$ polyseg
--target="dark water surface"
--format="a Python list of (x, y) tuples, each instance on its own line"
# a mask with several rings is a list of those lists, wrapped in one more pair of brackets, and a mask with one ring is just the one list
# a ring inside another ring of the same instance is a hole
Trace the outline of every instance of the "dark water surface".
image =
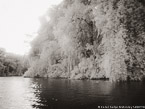
[(116, 106), (120, 105), (127, 106), (141, 106), (145, 105), (145, 83), (140, 82), (122, 83), (111, 83), (107, 81), (99, 81), (83, 80), (85, 81), (80, 80), (76, 80), (54, 79), (34, 78), (12, 77), (0, 77), (0, 109), (96, 109), (101, 105), (112, 106), (110, 105)]

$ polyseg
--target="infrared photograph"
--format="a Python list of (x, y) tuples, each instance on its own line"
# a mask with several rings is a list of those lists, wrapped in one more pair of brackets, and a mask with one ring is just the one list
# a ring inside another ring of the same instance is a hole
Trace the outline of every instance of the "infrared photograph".
[(0, 109), (145, 109), (145, 0), (0, 0)]

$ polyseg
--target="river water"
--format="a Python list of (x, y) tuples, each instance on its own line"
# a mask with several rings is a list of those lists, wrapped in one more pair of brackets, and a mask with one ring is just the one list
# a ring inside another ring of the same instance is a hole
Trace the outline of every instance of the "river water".
[(106, 81), (77, 80), (55, 79), (34, 78), (12, 77), (0, 77), (0, 109), (96, 109), (100, 107), (98, 106), (145, 106), (145, 83), (140, 82), (120, 83), (113, 83)]

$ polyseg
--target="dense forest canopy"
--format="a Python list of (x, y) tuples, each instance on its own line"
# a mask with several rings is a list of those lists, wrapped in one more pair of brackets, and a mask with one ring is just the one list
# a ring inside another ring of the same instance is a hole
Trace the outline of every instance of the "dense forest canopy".
[(27, 69), (29, 65), (27, 59), (26, 61), (26, 57), (24, 60), (24, 57), (10, 53), (4, 52), (6, 51), (2, 48), (0, 48), (0, 76), (22, 76)]
[(31, 46), (32, 48), (29, 54), (29, 63), (30, 67), (24, 76), (33, 77), (37, 75), (42, 77), (59, 78), (84, 79), (95, 79), (108, 78), (112, 81), (140, 80), (145, 76), (145, 0), (65, 0), (60, 4), (48, 10), (48, 11), (41, 19), (41, 26), (39, 30), (36, 38), (32, 41)]

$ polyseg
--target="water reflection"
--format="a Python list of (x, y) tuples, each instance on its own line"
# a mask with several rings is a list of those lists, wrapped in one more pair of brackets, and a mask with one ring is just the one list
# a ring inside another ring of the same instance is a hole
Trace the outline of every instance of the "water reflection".
[(31, 99), (35, 99), (35, 97), (33, 93), (31, 93), (33, 89), (32, 89), (28, 87), (30, 83), (30, 80), (26, 80), (25, 82), (25, 80), (21, 78), (17, 78), (13, 77), (12, 78), (2, 77), (4, 78), (0, 78), (0, 90), (1, 88), (0, 93), (0, 109), (32, 109), (31, 103), (32, 104), (34, 103), (29, 101)]
[(48, 107), (51, 109), (60, 109), (58, 108), (65, 109), (90, 109), (95, 109), (100, 105), (125, 105), (145, 105), (144, 100), (145, 102), (145, 95), (144, 90), (145, 92), (145, 86), (144, 84), (140, 82), (126, 83), (111, 83), (107, 81), (93, 81), (85, 80), (87, 81), (75, 80), (68, 80), (48, 79), (33, 79), (33, 82), (39, 87), (35, 88), (41, 93), (34, 93), (36, 94), (35, 96), (39, 97), (39, 101), (37, 101), (38, 106), (34, 104), (33, 107), (35, 107), (39, 109), (47, 109)]
[(35, 94), (36, 97), (39, 97), (39, 101), (37, 101), (38, 105), (34, 104), (33, 107), (42, 108), (48, 107), (53, 109), (54, 108), (58, 108), (60, 107), (64, 109), (65, 108), (83, 108), (87, 106), (88, 107), (97, 108), (97, 104), (98, 105), (104, 104), (110, 100), (110, 93), (113, 86), (113, 84), (109, 82), (99, 82), (99, 83), (95, 81), (89, 81), (71, 80), (66, 80), (48, 79), (33, 79), (33, 80), (37, 86)]
[(145, 102), (145, 87), (144, 83), (139, 82), (125, 83), (111, 83), (107, 81), (91, 81), (87, 80), (83, 81), (79, 80), (51, 79), (24, 78), (18, 77), (8, 77), (10, 78), (4, 77), (6, 78), (0, 78), (0, 109), (95, 109), (100, 105), (145, 105), (144, 100)]

